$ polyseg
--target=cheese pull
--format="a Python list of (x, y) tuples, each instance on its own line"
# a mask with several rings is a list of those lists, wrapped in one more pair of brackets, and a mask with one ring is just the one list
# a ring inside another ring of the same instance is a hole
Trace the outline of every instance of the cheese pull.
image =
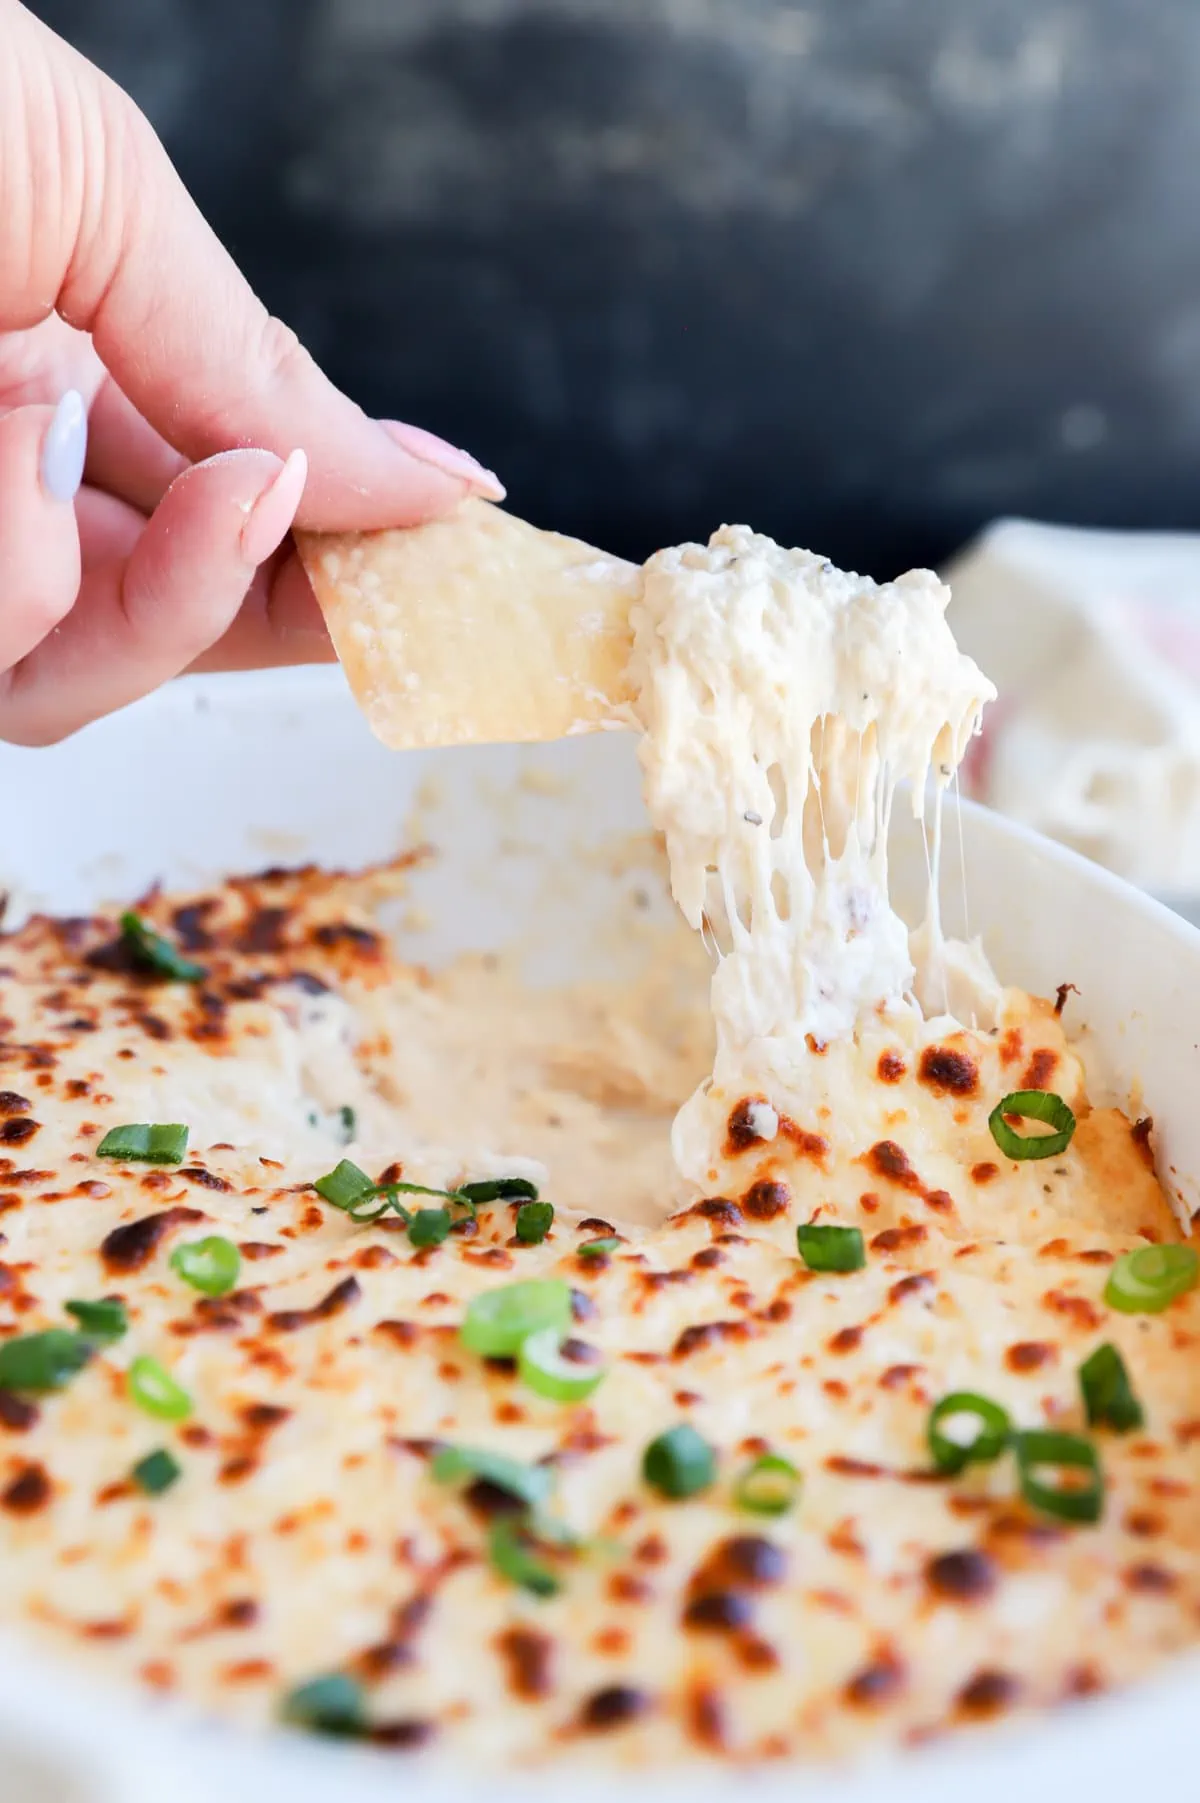
[(356, 700), (377, 737), (393, 748), (548, 739), (632, 723), (627, 668), (632, 642), (628, 611), (641, 592), (642, 569), (568, 537), (537, 529), (492, 504), (472, 497), (451, 516), (413, 528), (331, 535), (297, 534), (300, 554)]

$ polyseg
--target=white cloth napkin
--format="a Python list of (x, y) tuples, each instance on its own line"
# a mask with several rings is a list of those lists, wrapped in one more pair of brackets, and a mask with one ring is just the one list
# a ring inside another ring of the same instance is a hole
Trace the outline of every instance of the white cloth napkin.
[(965, 791), (1166, 897), (1200, 892), (1200, 536), (1124, 533), (1059, 527), (1014, 519), (991, 525), (944, 573), (953, 591), (948, 617), (961, 647), (974, 657), (1000, 690), (962, 771)]

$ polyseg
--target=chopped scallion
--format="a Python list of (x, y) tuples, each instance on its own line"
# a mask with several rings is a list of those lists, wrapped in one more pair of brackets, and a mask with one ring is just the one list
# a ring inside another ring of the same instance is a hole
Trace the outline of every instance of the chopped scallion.
[(65, 1305), (66, 1312), (74, 1318), (85, 1336), (97, 1344), (112, 1342), (122, 1338), (128, 1328), (128, 1319), (125, 1307), (120, 1300), (68, 1300)]
[(459, 1336), (468, 1349), (486, 1357), (510, 1357), (518, 1354), (523, 1343), (530, 1335), (548, 1327), (564, 1335), (572, 1317), (570, 1286), (560, 1279), (530, 1279), (516, 1282), (483, 1292), (469, 1303)]
[(545, 1240), (553, 1223), (555, 1212), (552, 1204), (540, 1201), (528, 1201), (521, 1204), (517, 1212), (515, 1223), (515, 1236), (524, 1244), (539, 1244)]
[(343, 1144), (351, 1144), (355, 1138), (357, 1131), (357, 1118), (355, 1109), (349, 1105), (342, 1105), (338, 1110), (339, 1125)]
[(131, 1473), (132, 1480), (148, 1495), (160, 1494), (172, 1486), (182, 1475), (182, 1468), (168, 1449), (158, 1449), (145, 1457), (134, 1466)]
[(365, 1718), (365, 1698), (362, 1685), (352, 1676), (342, 1673), (331, 1673), (311, 1680), (293, 1689), (285, 1698), (281, 1706), (281, 1717), (286, 1723), (318, 1733), (340, 1737), (352, 1737), (362, 1732)]
[(1079, 1380), (1087, 1419), (1090, 1426), (1108, 1426), (1121, 1433), (1140, 1429), (1144, 1424), (1144, 1411), (1133, 1390), (1124, 1361), (1118, 1349), (1109, 1342), (1096, 1349), (1080, 1367)]
[(657, 1437), (645, 1449), (642, 1464), (643, 1478), (655, 1489), (672, 1500), (684, 1499), (709, 1487), (716, 1477), (717, 1463), (715, 1451), (689, 1423), (680, 1423)]
[[(1075, 1115), (1065, 1101), (1051, 1091), (1023, 1090), (1004, 1096), (992, 1111), (988, 1120), (989, 1129), (996, 1144), (1004, 1155), (1016, 1161), (1040, 1160), (1059, 1155), (1069, 1147), (1076, 1125)], [(1004, 1118), (1009, 1115), (1049, 1125), (1053, 1130), (1047, 1134), (1021, 1134)]]
[(1008, 1445), (1012, 1432), (1012, 1424), (1007, 1412), (998, 1404), (976, 1393), (954, 1392), (941, 1399), (930, 1413), (927, 1430), (928, 1444), (937, 1469), (948, 1474), (955, 1474), (970, 1464), (990, 1462), (998, 1458)]
[(520, 1520), (499, 1516), (490, 1526), (488, 1540), (489, 1559), (494, 1569), (511, 1582), (537, 1596), (545, 1598), (557, 1594), (561, 1587), (560, 1580), (554, 1571), (532, 1551), (528, 1530)]
[(156, 1359), (141, 1355), (131, 1363), (127, 1375), (127, 1389), (132, 1400), (147, 1413), (157, 1418), (170, 1421), (179, 1421), (187, 1418), (192, 1412), (193, 1404), (188, 1394)]
[(808, 1223), (797, 1227), (797, 1243), (800, 1256), (808, 1269), (822, 1273), (849, 1273), (863, 1268), (867, 1262), (862, 1232), (856, 1227)]
[(800, 1473), (790, 1461), (778, 1455), (765, 1454), (758, 1457), (747, 1467), (736, 1481), (733, 1494), (736, 1507), (750, 1513), (771, 1516), (781, 1515), (789, 1511), (798, 1499), (802, 1482)]
[(61, 1390), (89, 1362), (95, 1351), (95, 1341), (86, 1335), (62, 1328), (52, 1328), (0, 1342), (0, 1390), (40, 1393)]
[(173, 980), (194, 983), (202, 981), (208, 975), (206, 968), (182, 955), (174, 945), (147, 925), (135, 912), (127, 911), (120, 916), (120, 926), (124, 944), (135, 960), (146, 968)]
[(413, 1213), (409, 1221), (408, 1236), (413, 1245), (420, 1248), (436, 1246), (443, 1243), (449, 1235), (452, 1224), (449, 1210), (445, 1208), (420, 1208)]
[(236, 1287), (241, 1268), (241, 1254), (236, 1244), (224, 1237), (215, 1235), (179, 1245), (170, 1255), (169, 1266), (189, 1285), (211, 1297), (223, 1296)]
[(607, 1374), (604, 1366), (582, 1366), (566, 1358), (561, 1349), (561, 1335), (556, 1327), (548, 1327), (531, 1334), (522, 1341), (518, 1354), (518, 1369), (522, 1381), (538, 1395), (554, 1401), (571, 1402), (582, 1400), (594, 1392)]
[(1121, 1256), (1112, 1267), (1103, 1297), (1111, 1307), (1126, 1313), (1157, 1313), (1163, 1311), (1175, 1300), (1195, 1287), (1200, 1276), (1200, 1258), (1191, 1246), (1170, 1243), (1140, 1247)]
[(464, 1184), (453, 1194), (455, 1198), (476, 1205), (489, 1203), (498, 1200), (514, 1200), (537, 1201), (539, 1194), (537, 1186), (528, 1179), (516, 1177), (472, 1181)]
[(619, 1249), (623, 1242), (618, 1236), (604, 1236), (577, 1244), (575, 1250), (577, 1255), (586, 1258), (597, 1258), (605, 1256)]
[(114, 1127), (107, 1132), (96, 1148), (97, 1156), (136, 1162), (180, 1164), (186, 1154), (189, 1132), (187, 1125), (134, 1123)]
[(1022, 1496), (1030, 1506), (1059, 1519), (1091, 1524), (1099, 1520), (1103, 1509), (1104, 1481), (1095, 1447), (1081, 1436), (1046, 1430), (1036, 1430), (1016, 1434), (1014, 1441)]
[(430, 1466), (431, 1476), (439, 1483), (456, 1483), (466, 1479), (483, 1479), (514, 1497), (533, 1510), (545, 1500), (553, 1486), (553, 1473), (549, 1467), (525, 1464), (485, 1448), (458, 1446), (443, 1446), (435, 1453)]

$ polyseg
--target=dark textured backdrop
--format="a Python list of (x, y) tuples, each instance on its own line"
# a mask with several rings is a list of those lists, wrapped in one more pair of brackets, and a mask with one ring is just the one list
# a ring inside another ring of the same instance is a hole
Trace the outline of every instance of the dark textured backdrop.
[(634, 555), (737, 517), (875, 571), (941, 556), (987, 517), (1005, 510), (1105, 523), (1200, 526), (1200, 2), (1193, 0), (341, 0), (40, 0), (39, 11), (132, 91), (157, 124), (191, 188), (272, 308), (290, 320), (339, 381), (374, 412), (412, 418), (466, 444), (506, 478), (514, 507)]

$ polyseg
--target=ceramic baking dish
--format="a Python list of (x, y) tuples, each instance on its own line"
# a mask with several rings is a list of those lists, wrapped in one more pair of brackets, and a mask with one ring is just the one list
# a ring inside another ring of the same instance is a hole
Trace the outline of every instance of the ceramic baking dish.
[[(612, 926), (628, 903), (630, 885), (647, 885), (646, 860), (611, 855), (615, 844), (645, 830), (632, 738), (615, 733), (548, 746), (389, 754), (369, 736), (336, 670), (301, 670), (179, 683), (49, 751), (0, 747), (0, 882), (10, 893), (10, 920), (33, 905), (77, 912), (100, 900), (131, 896), (157, 879), (171, 885), (305, 859), (350, 866), (384, 858), (420, 837), (435, 840), (441, 856), (414, 877), (414, 907), (400, 947), (434, 966), (461, 949), (521, 943), (531, 981), (626, 972), (638, 946)], [(985, 812), (964, 807), (961, 825), (971, 932), (979, 932), (1001, 977), (1045, 994), (1073, 982), (1072, 1018), (1088, 1028), (1093, 1092), (1154, 1116), (1162, 1173), (1182, 1209), (1200, 1208), (1200, 932), (1100, 869)], [(283, 1735), (250, 1738), (192, 1720), (184, 1711), (109, 1691), (0, 1639), (0, 1800), (9, 1803), (255, 1803), (373, 1803), (403, 1795), (409, 1803), (518, 1795), (527, 1803), (562, 1795), (562, 1774), (502, 1780)], [(844, 1772), (771, 1770), (755, 1777), (756, 1803), (803, 1794), (808, 1803), (962, 1803), (1088, 1795), (1092, 1803), (1123, 1803), (1140, 1788), (1178, 1780), (1193, 1764), (1200, 1659), (1188, 1660), (1138, 1692)], [(625, 1803), (687, 1803), (741, 1795), (744, 1775), (691, 1772), (619, 1779)], [(896, 848), (896, 892), (909, 910), (923, 897), (924, 853), (918, 835), (902, 828)], [(948, 926), (962, 928), (958, 831), (952, 819), (943, 861)], [(614, 1781), (572, 1772), (572, 1801), (613, 1793)], [(651, 903), (669, 917), (661, 892)]]

